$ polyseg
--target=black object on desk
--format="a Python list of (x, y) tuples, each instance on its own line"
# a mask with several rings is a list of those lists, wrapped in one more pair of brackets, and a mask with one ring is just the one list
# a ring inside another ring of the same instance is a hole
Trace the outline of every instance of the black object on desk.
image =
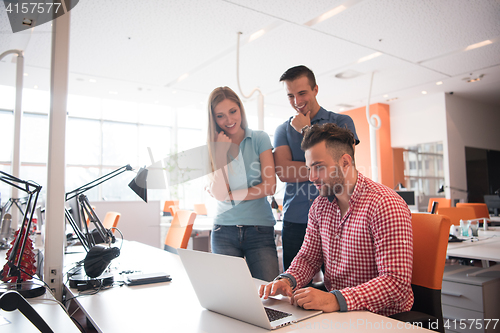
[(126, 277), (125, 283), (129, 286), (148, 284), (155, 283), (172, 281), (171, 276), (165, 273), (151, 273), (149, 274), (134, 274)]
[(48, 325), (43, 319), (23, 297), (17, 292), (12, 290), (4, 293), (0, 296), (0, 308), (6, 311), (13, 311), (17, 309), (39, 330), (43, 333), (53, 333), (52, 329)]

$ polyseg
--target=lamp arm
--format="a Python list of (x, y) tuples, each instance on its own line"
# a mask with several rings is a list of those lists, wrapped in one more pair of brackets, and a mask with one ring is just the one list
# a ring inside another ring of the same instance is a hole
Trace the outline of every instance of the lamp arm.
[(0, 296), (0, 308), (6, 311), (13, 311), (17, 309), (42, 333), (53, 333), (52, 329), (48, 325), (44, 320), (36, 311), (26, 300), (25, 298), (16, 291), (11, 290), (7, 291)]
[(134, 169), (128, 164), (115, 170), (107, 174), (88, 183), (72, 191), (66, 193), (66, 198), (65, 200), (67, 201), (93, 188), (99, 185), (108, 180), (113, 178), (118, 175), (126, 171), (130, 171)]
[[(9, 269), (8, 276), (11, 276), (15, 273), (20, 281), (20, 274), (19, 267), (20, 269), (25, 247), (31, 226), (34, 213), (39, 194), (42, 188), (39, 184), (31, 181), (25, 181), (4, 172), (0, 171), (1, 176), (0, 180), (10, 185), (27, 193), (28, 195), (27, 208), (24, 214), (21, 227), (13, 245), (13, 247), (8, 260)], [(17, 184), (22, 184), (26, 187), (22, 187)], [(16, 256), (19, 252), (19, 255), (16, 262)], [(12, 273), (12, 268), (15, 271)], [(33, 202), (33, 196), (35, 197)]]
[[(65, 217), (68, 222), (71, 226), (78, 238), (82, 245), (86, 251), (87, 253), (90, 249), (90, 247), (85, 236), (77, 225), (76, 222), (71, 215), (71, 214), (67, 208), (65, 208)], [(87, 227), (85, 223), (85, 228)]]
[[(77, 198), (80, 203), (81, 209), (88, 215), (90, 219), (94, 224), (97, 231), (102, 240), (109, 244), (109, 238), (107, 230), (104, 227), (102, 223), (97, 216), (90, 203), (88, 200), (87, 196), (82, 194)], [(96, 245), (95, 241), (90, 233), (86, 232), (90, 239), (90, 243), (94, 246)]]

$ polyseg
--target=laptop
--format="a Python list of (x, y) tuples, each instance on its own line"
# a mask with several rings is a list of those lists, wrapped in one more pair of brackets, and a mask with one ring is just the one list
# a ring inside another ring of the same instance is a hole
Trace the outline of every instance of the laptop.
[(322, 311), (305, 310), (290, 303), (288, 297), (271, 297), (265, 301), (258, 296), (258, 288), (261, 284), (256, 284), (251, 275), (246, 262), (243, 258), (183, 249), (178, 249), (178, 253), (202, 307), (226, 316), (267, 329), (276, 329), (321, 314)]

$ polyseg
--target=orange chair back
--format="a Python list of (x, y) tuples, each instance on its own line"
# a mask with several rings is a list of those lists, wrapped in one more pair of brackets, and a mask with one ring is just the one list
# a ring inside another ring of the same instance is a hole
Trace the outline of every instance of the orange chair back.
[(475, 213), (475, 218), (490, 218), (489, 211), (486, 203), (457, 203), (456, 206), (458, 208), (465, 208), (470, 207), (474, 209)]
[(455, 207), (441, 208), (443, 207), (438, 206), (437, 213), (437, 214), (442, 215), (444, 215), (448, 217), (453, 225), (460, 225), (460, 220), (467, 220), (476, 218), (476, 214), (473, 208), (469, 207), (464, 208), (464, 207), (459, 208)]
[(441, 290), (448, 243), (449, 232), (451, 224), (450, 220), (447, 216), (421, 213), (412, 213), (413, 245), (413, 263), (412, 284), (432, 289)]
[(194, 211), (195, 211), (197, 215), (207, 215), (207, 210), (206, 205), (202, 203), (203, 204), (194, 204)]
[(166, 200), (164, 204), (163, 212), (166, 213), (170, 213), (170, 209), (168, 208), (171, 206), (179, 206), (179, 200)]
[(108, 211), (102, 223), (105, 229), (111, 229), (114, 234), (115, 230), (110, 228), (116, 228), (118, 224), (121, 214), (117, 212), (114, 212), (110, 211), (109, 213)]
[(183, 210), (177, 210), (175, 213), (166, 237), (165, 242), (165, 250), (170, 252), (177, 253), (176, 249), (181, 248), (185, 249), (186, 248), (193, 229), (193, 224), (197, 214), (193, 211)]
[(179, 206), (173, 205), (172, 204), (169, 208), (169, 213), (170, 211), (171, 216), (174, 216), (176, 212), (176, 211), (180, 209)]
[(441, 198), (430, 198), (429, 197), (428, 208), (427, 212), (431, 212), (433, 202), (436, 201), (438, 202), (438, 208), (446, 208), (451, 207), (451, 199)]

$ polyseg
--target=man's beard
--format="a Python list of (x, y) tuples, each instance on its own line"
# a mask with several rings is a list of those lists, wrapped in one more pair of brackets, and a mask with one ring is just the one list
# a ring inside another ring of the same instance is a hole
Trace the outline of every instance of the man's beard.
[(319, 195), (323, 197), (334, 196), (336, 196), (343, 193), (345, 189), (344, 182), (345, 184), (345, 178), (341, 176), (337, 176), (337, 177), (329, 179), (328, 183), (324, 183), (319, 192)]

